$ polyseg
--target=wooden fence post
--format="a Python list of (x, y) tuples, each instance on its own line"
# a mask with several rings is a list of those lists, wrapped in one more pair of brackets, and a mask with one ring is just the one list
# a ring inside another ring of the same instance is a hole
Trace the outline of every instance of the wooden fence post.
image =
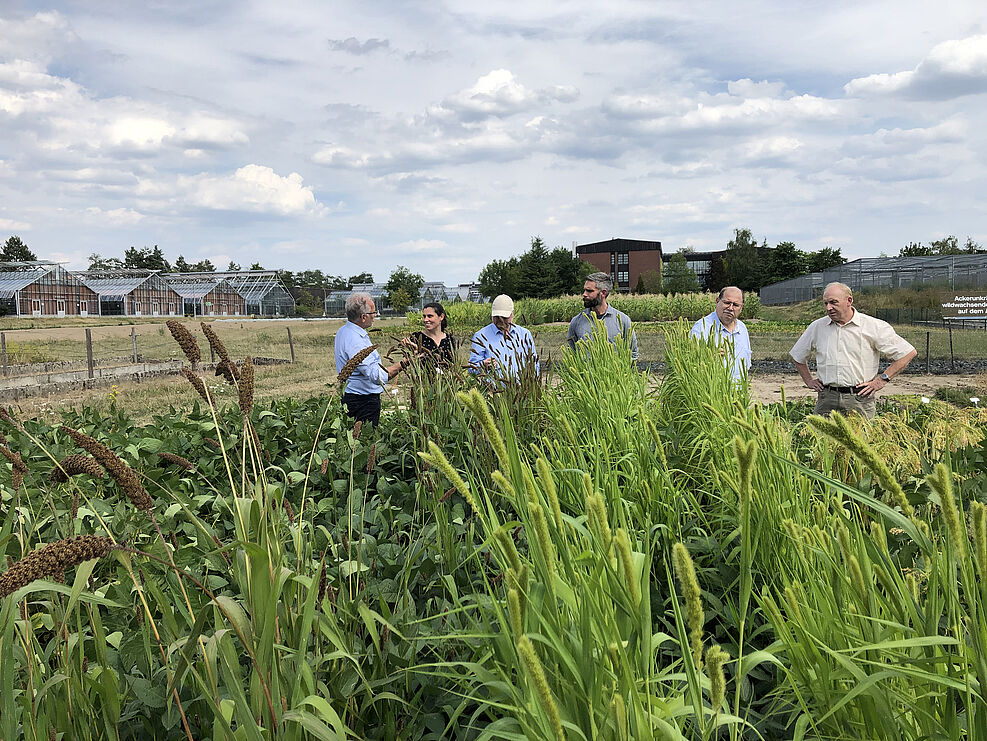
[(93, 355), (92, 342), (91, 329), (85, 328), (87, 360), (88, 376), (90, 379), (94, 378), (94, 368)]
[(955, 363), (953, 345), (953, 339), (952, 326), (950, 323), (949, 328), (949, 341), (950, 351), (951, 373), (955, 373)]
[(0, 355), (2, 355), (2, 371), (4, 376), (8, 376), (8, 363), (6, 342), (5, 333), (0, 332)]
[(132, 339), (133, 351), (133, 361), (135, 365), (138, 361), (138, 354), (137, 339), (136, 328), (132, 327), (131, 335)]
[(930, 374), (930, 344), (931, 332), (927, 330), (926, 347), (926, 374)]
[(289, 345), (291, 362), (294, 363), (295, 361), (295, 353), (293, 345), (293, 340), (291, 331), (290, 327), (287, 327), (287, 333)]

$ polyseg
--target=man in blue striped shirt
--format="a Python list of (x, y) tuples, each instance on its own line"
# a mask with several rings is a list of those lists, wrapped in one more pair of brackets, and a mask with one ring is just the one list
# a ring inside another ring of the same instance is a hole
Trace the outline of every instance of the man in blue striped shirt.
[[(384, 391), (384, 385), (407, 366), (405, 360), (387, 367), (382, 366), (380, 353), (376, 349), (362, 360), (349, 377), (346, 383), (342, 400), (348, 415), (358, 421), (368, 421), (375, 425), (379, 423), (381, 408), (380, 394)], [(368, 293), (353, 293), (346, 299), (345, 308), (348, 321), (336, 332), (334, 346), (337, 375), (350, 359), (373, 344), (367, 332), (378, 314), (374, 301)]]
[(533, 366), (536, 377), (539, 371), (539, 365), (532, 335), (528, 330), (513, 323), (514, 315), (514, 302), (508, 295), (498, 295), (492, 303), (492, 323), (476, 332), (472, 340), (469, 367), (471, 374), (485, 374), (494, 379), (501, 381), (508, 379), (518, 380), (526, 367)]
[(738, 382), (749, 370), (751, 364), (752, 352), (749, 335), (744, 322), (739, 319), (743, 306), (744, 299), (742, 291), (738, 287), (730, 286), (720, 290), (713, 312), (695, 323), (690, 334), (698, 338), (706, 339), (710, 338), (719, 347), (733, 379)]

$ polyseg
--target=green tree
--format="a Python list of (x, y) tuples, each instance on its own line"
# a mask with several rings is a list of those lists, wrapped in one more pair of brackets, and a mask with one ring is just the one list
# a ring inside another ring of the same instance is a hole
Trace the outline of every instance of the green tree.
[(924, 245), (920, 242), (911, 242), (900, 249), (899, 256), (903, 257), (926, 256), (930, 256), (934, 254), (932, 247)]
[(840, 265), (844, 264), (848, 261), (841, 253), (841, 248), (836, 248), (826, 247), (814, 252), (807, 253), (807, 263), (806, 267), (808, 272), (819, 272)]
[(664, 293), (691, 293), (700, 291), (700, 285), (695, 271), (688, 267), (686, 255), (683, 251), (677, 251), (664, 266), (664, 273), (662, 282)]
[(549, 251), (540, 237), (532, 237), (529, 249), (521, 255), (504, 260), (494, 260), (481, 270), (478, 280), (478, 288), (483, 295), (491, 298), (502, 293), (518, 298), (536, 297), (545, 298), (581, 292), (586, 276), (597, 269), (573, 255), (571, 251), (561, 246)]
[(130, 269), (156, 270), (164, 272), (171, 272), (171, 266), (165, 258), (161, 249), (156, 245), (152, 248), (146, 248), (139, 249), (132, 246), (125, 251), (123, 264), (125, 268)]
[[(420, 290), (424, 284), (424, 279), (422, 275), (414, 273), (407, 268), (399, 265), (391, 273), (385, 286), (387, 301), (391, 307), (400, 312), (404, 311), (408, 306), (417, 301), (420, 294)], [(395, 301), (396, 296), (399, 300)]]
[(648, 270), (642, 272), (639, 276), (634, 292), (638, 294), (658, 294), (662, 292), (662, 274), (657, 270)]
[(181, 273), (194, 272), (194, 266), (187, 262), (183, 255), (179, 255), (174, 264), (174, 271)]
[(793, 242), (787, 241), (778, 244), (771, 254), (769, 272), (769, 278), (763, 283), (766, 285), (801, 276), (808, 272), (808, 258), (806, 254), (797, 248)]
[(982, 254), (987, 252), (981, 245), (968, 236), (964, 245), (963, 253), (978, 254)]
[(725, 258), (721, 255), (717, 254), (712, 257), (710, 265), (710, 269), (706, 279), (706, 284), (705, 288), (710, 291), (718, 292), (723, 288), (729, 284)]
[(519, 297), (520, 279), (519, 260), (515, 256), (507, 260), (495, 260), (485, 266), (481, 271), (478, 278), (478, 289), (483, 296), (490, 298), (503, 294)]
[(264, 269), (260, 264), (259, 262), (254, 262), (250, 267), (249, 269), (252, 270), (264, 270)]
[(9, 262), (17, 262), (36, 261), (38, 258), (20, 238), (18, 235), (11, 235), (4, 243), (0, 255), (0, 261)]
[(117, 270), (125, 268), (122, 260), (118, 258), (103, 258), (97, 253), (92, 253), (88, 259), (88, 271), (95, 271)]
[(764, 284), (765, 273), (764, 256), (767, 251), (766, 246), (759, 246), (749, 229), (734, 229), (734, 238), (728, 242), (725, 257), (728, 280), (728, 284), (737, 286), (744, 291), (759, 290)]
[(348, 278), (346, 290), (351, 290), (354, 284), (365, 284), (374, 282), (373, 274), (369, 272), (364, 272), (350, 277)]
[(191, 267), (193, 272), (216, 272), (216, 268), (209, 259), (204, 259), (194, 263)]
[(417, 296), (417, 291), (414, 298), (404, 287), (400, 287), (388, 293), (388, 302), (391, 308), (400, 314), (404, 313), (413, 302)]
[(237, 272), (242, 270), (241, 266), (237, 263), (232, 260), (230, 260), (226, 270), (229, 272)]

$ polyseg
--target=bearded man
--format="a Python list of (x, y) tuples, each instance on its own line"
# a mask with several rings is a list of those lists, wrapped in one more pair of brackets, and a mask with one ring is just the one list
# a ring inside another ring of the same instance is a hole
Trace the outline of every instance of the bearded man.
[(622, 312), (609, 305), (607, 299), (613, 288), (612, 279), (606, 272), (595, 272), (586, 277), (582, 297), (585, 310), (574, 317), (570, 322), (567, 339), (569, 346), (575, 351), (577, 342), (589, 339), (597, 323), (602, 322), (611, 343), (615, 343), (618, 337), (629, 343), (632, 361), (636, 363), (638, 358), (638, 346), (630, 318)]

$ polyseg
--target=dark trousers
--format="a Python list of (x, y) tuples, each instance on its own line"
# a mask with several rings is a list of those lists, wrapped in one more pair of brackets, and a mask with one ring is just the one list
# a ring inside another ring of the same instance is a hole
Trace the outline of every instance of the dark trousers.
[(380, 394), (359, 394), (345, 393), (342, 398), (342, 402), (348, 415), (358, 421), (369, 422), (375, 426), (379, 423), (381, 411), (381, 403)]

